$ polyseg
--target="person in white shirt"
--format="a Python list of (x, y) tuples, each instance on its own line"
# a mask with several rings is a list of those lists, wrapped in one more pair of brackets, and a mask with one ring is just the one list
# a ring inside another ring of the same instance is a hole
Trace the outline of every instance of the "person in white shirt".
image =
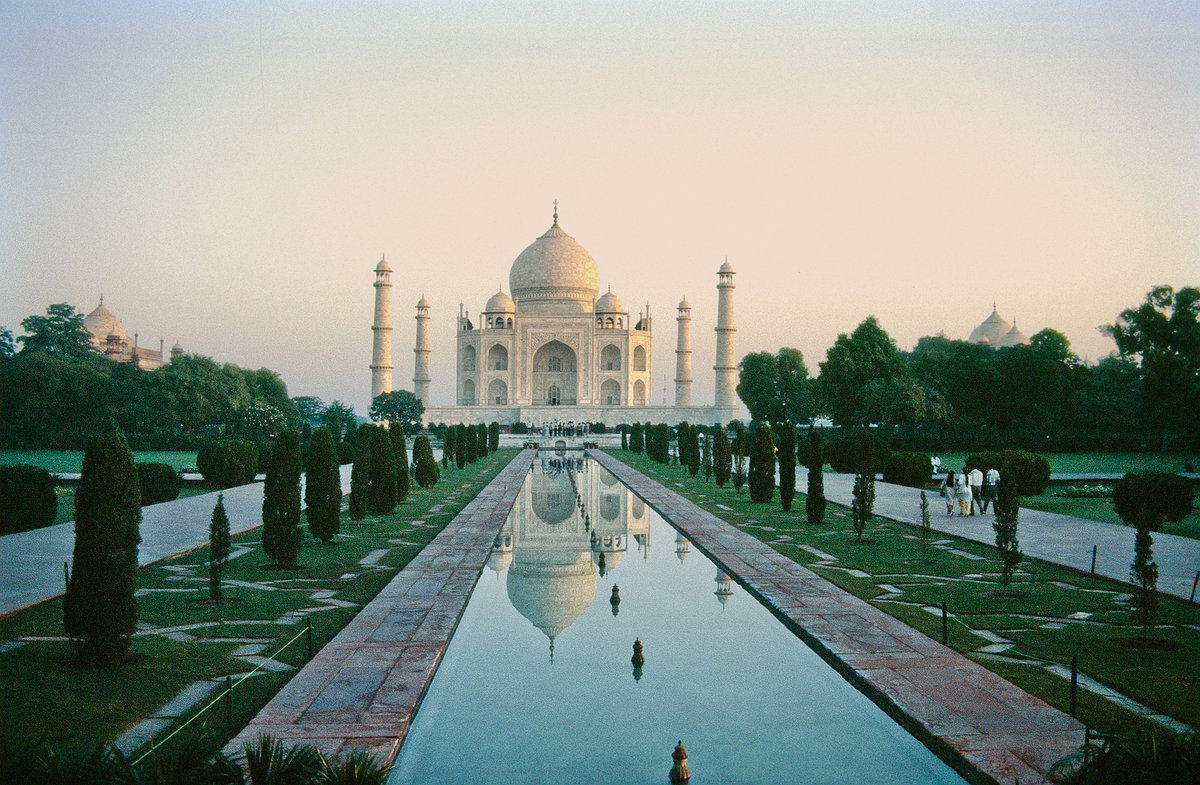
[(968, 473), (969, 482), (972, 494), (971, 506), (969, 514), (974, 516), (977, 504), (980, 510), (980, 514), (982, 514), (982, 488), (984, 480), (984, 474), (977, 467)]
[(996, 468), (991, 467), (986, 471), (983, 489), (983, 495), (981, 503), (981, 513), (986, 513), (988, 505), (995, 500), (997, 492), (997, 485), (1000, 480), (1000, 474)]

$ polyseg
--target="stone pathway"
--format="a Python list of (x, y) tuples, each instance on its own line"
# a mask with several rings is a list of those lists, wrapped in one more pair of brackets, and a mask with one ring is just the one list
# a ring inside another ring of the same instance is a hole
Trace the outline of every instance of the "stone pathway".
[(525, 450), (506, 467), (328, 644), (316, 654), (225, 748), (226, 754), (240, 755), (243, 745), (265, 732), (285, 742), (312, 744), (328, 756), (351, 749), (366, 749), (391, 763), (444, 651), (533, 460), (533, 450)]
[[(65, 590), (63, 564), (72, 561), (74, 542), (74, 523), (70, 522), (0, 537), (0, 617), (63, 594)], [(143, 566), (194, 550), (207, 544), (212, 511), (219, 492), (214, 492), (143, 507), (140, 529), (139, 564)], [(225, 507), (229, 518), (231, 534), (235, 535), (261, 526), (263, 486), (260, 482), (223, 490)], [(341, 466), (342, 489), (348, 492), (351, 466)]]
[[(1134, 551), (1135, 530), (1131, 527), (1100, 522), (1022, 507), (1019, 517), (1018, 539), (1023, 553), (1038, 560), (1090, 572), (1093, 546), (1097, 548), (1096, 573), (1127, 584)], [(1154, 533), (1153, 554), (1159, 567), (1158, 592), (1189, 600), (1200, 565), (1200, 540), (1160, 533)], [(992, 514), (969, 517), (946, 516), (942, 499), (934, 493), (927, 492), (930, 503), (932, 526), (936, 531), (988, 545), (995, 545)], [(913, 525), (920, 526), (919, 489), (877, 481), (874, 513), (878, 516)], [(850, 507), (854, 475), (827, 472), (824, 476), (825, 495), (828, 500)], [(802, 493), (807, 487), (807, 468), (797, 469), (797, 491)]]
[(918, 738), (972, 780), (977, 782), (979, 773), (999, 783), (1040, 783), (1053, 762), (1079, 749), (1085, 738), (1082, 724), (1023, 691), (964, 656), (954, 652), (831, 583), (609, 455), (593, 449), (592, 455), (759, 599), (835, 668)]

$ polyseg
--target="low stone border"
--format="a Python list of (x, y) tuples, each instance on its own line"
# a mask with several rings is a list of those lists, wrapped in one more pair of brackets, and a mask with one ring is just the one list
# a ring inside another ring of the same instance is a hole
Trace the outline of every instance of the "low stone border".
[(1085, 726), (960, 654), (940, 644), (836, 586), (603, 451), (591, 450), (590, 454), (746, 588), (846, 678), (966, 778), (979, 783), (1041, 782), (1052, 763), (1082, 747)]
[(411, 720), (431, 680), (493, 546), (495, 537), (506, 519), (534, 458), (533, 450), (519, 453), (359, 614), (301, 669), (225, 748), (226, 755), (239, 756), (243, 746), (264, 732), (286, 743), (312, 744), (327, 756), (354, 749), (367, 749), (389, 764), (394, 758)]

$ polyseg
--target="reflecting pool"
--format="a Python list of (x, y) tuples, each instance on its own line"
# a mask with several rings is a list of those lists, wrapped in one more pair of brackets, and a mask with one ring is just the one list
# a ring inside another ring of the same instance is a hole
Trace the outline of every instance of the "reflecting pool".
[[(398, 756), (392, 783), (666, 783), (676, 740), (686, 745), (693, 783), (964, 783), (963, 779), (845, 681), (748, 594), (608, 472), (591, 461), (548, 457), (536, 461), (505, 525)], [(631, 664), (635, 639), (643, 643), (644, 667)]]

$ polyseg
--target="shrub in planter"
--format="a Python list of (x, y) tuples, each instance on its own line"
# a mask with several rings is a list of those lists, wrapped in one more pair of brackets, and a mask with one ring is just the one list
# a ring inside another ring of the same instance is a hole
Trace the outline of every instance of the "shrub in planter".
[(928, 454), (916, 452), (897, 452), (889, 456), (883, 470), (883, 480), (889, 483), (920, 488), (930, 481), (932, 474), (932, 466)]
[(220, 488), (227, 488), (247, 484), (253, 481), (258, 469), (257, 451), (254, 445), (246, 440), (229, 439), (210, 442), (201, 447), (197, 455), (197, 468), (206, 481)]
[(1163, 472), (1127, 473), (1112, 490), (1114, 510), (1123, 521), (1133, 526), (1148, 525), (1153, 532), (1159, 530), (1163, 522), (1178, 522), (1192, 512), (1194, 493), (1190, 483), (1186, 478)]
[(55, 490), (56, 480), (47, 470), (23, 464), (14, 466), (0, 467), (0, 534), (8, 534), (40, 528), (53, 524), (57, 511), (58, 500)]
[(844, 436), (831, 444), (828, 449), (829, 462), (834, 471), (841, 473), (865, 473), (874, 475), (883, 471), (886, 466), (889, 453), (887, 446), (881, 439), (869, 431), (862, 430), (850, 436)]
[(1021, 496), (1030, 496), (1041, 495), (1045, 490), (1049, 482), (1051, 471), (1049, 461), (1042, 455), (1021, 450), (1004, 450), (997, 452), (987, 452), (972, 454), (967, 458), (966, 467), (968, 471), (977, 468), (985, 472), (990, 468), (997, 468), (1001, 475), (1001, 480), (1015, 483), (1015, 492)]
[(153, 462), (137, 463), (137, 468), (141, 497), (142, 506), (175, 500), (179, 495), (181, 484), (178, 474), (174, 468), (164, 463)]

